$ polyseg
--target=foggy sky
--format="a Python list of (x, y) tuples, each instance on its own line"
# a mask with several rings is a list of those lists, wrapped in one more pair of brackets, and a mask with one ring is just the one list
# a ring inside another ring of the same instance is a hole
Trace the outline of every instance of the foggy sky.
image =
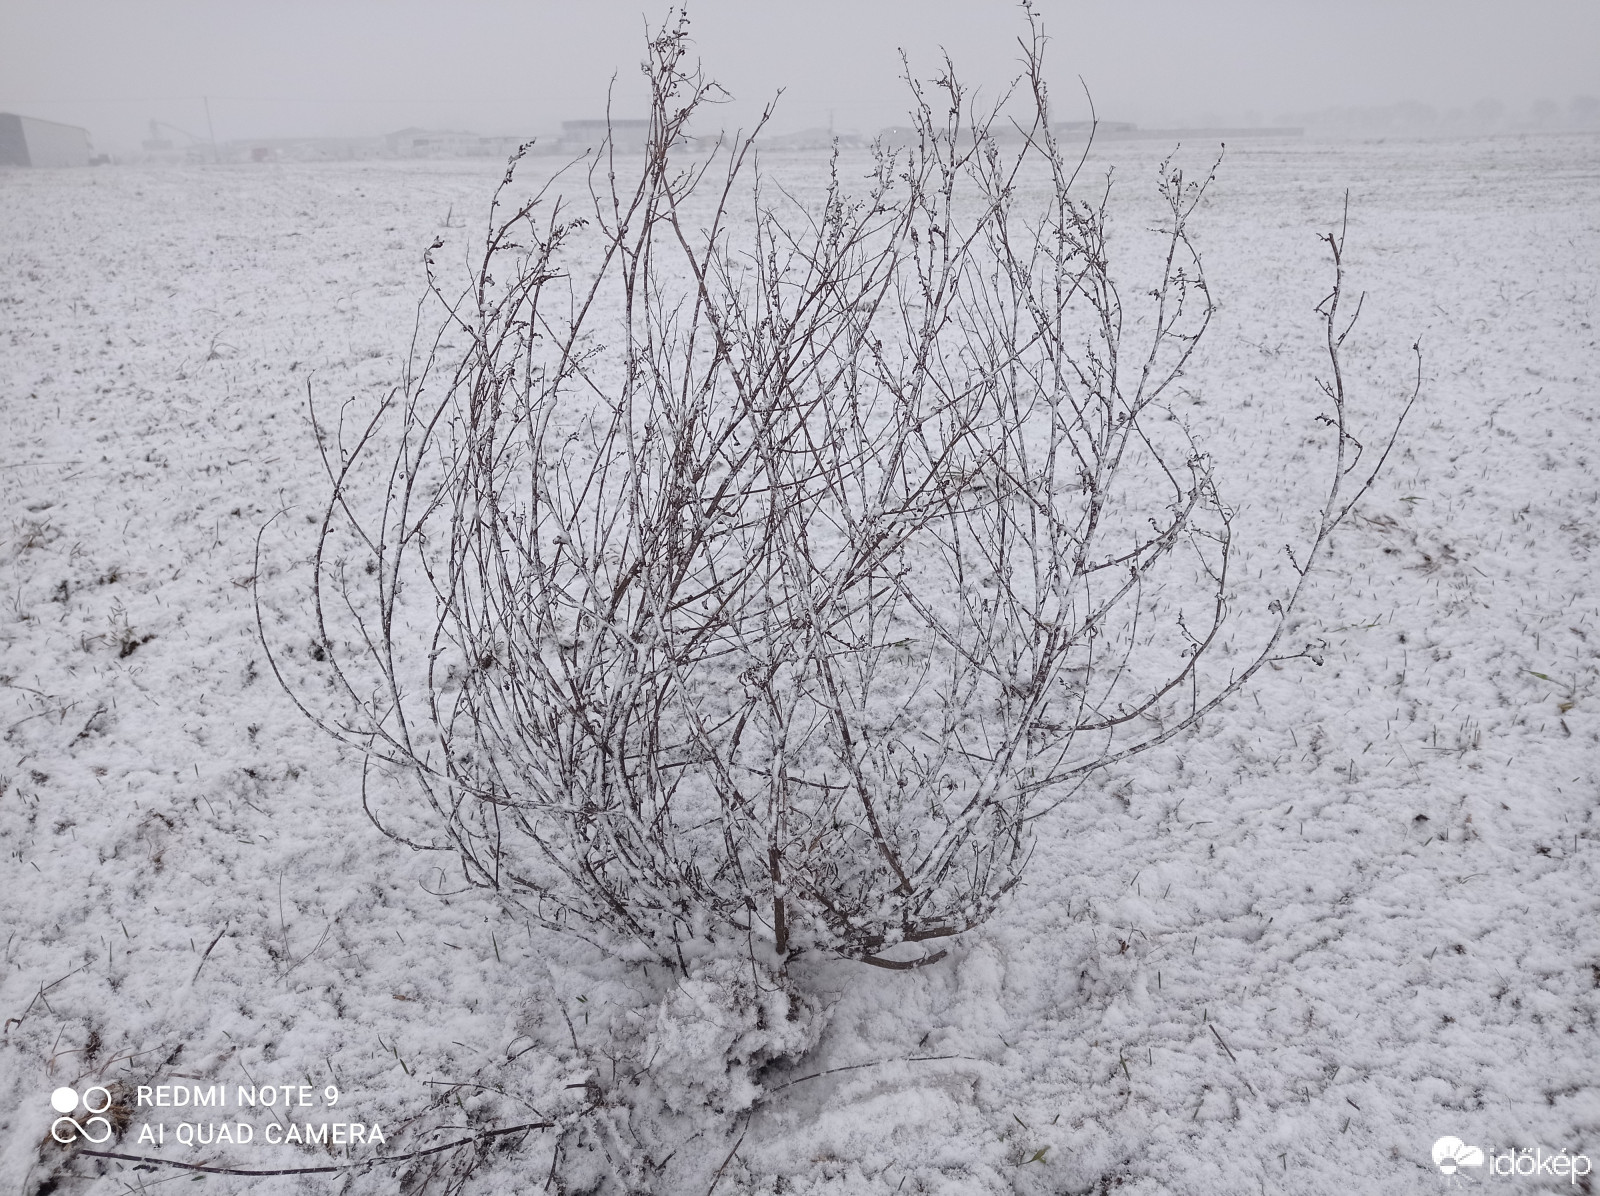
[[(152, 117), (207, 137), (205, 96), (217, 138), (376, 134), (411, 126), (521, 135), (553, 131), (562, 120), (603, 115), (607, 86), (616, 75), (615, 116), (645, 114), (638, 69), (646, 21), (659, 24), (668, 6), (631, 0), (131, 0), (0, 0), (0, 109), (87, 126), (100, 150), (135, 149)], [(1492, 98), (1512, 107), (1600, 92), (1600, 3), (1592, 0), (1346, 0), (1336, 5), (1284, 0), (1038, 0), (1051, 43), (1048, 60), (1060, 118), (1086, 116), (1077, 75), (1088, 85), (1101, 118), (1153, 125), (1258, 123), (1328, 107), (1420, 101), (1445, 110)], [(697, 54), (736, 99), (721, 112), (725, 126), (748, 125), (776, 88), (786, 88), (774, 131), (824, 126), (867, 134), (894, 122), (904, 112), (897, 51), (903, 46), (922, 75), (932, 74), (941, 45), (950, 51), (962, 76), (992, 93), (1013, 73), (1023, 24), (1018, 6), (1006, 0), (701, 0), (690, 5)]]

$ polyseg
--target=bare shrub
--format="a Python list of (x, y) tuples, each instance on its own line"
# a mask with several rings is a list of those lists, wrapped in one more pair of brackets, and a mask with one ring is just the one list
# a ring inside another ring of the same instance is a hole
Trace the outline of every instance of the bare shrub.
[(718, 94), (688, 63), (682, 24), (649, 42), (650, 138), (642, 160), (601, 148), (576, 207), (550, 185), (511, 209), (516, 159), (496, 194), (472, 285), (447, 293), (429, 256), (429, 294), (442, 319), (402, 384), (368, 421), (331, 423), (312, 405), (332, 489), (319, 525), (311, 579), (317, 658), (335, 696), (290, 688), (318, 725), (416, 782), (428, 831), (387, 833), (458, 856), (468, 883), (491, 887), (542, 922), (684, 971), (735, 944), (775, 969), (810, 947), (897, 969), (939, 959), (931, 944), (981, 924), (1024, 873), (1034, 820), (1092, 776), (1185, 732), (1270, 662), (1300, 656), (1281, 644), (1318, 552), (1377, 474), (1388, 446), (1362, 479), (1341, 374), (1342, 235), (1330, 237), (1336, 280), (1324, 307), (1330, 363), (1328, 491), (1262, 644), (1228, 671), (1214, 662), (1230, 609), (1233, 519), (1204, 450), (1164, 405), (1215, 310), (1188, 225), (1210, 181), (1163, 165), (1160, 276), (1125, 302), (1107, 250), (1108, 186), (1086, 194), (1075, 158), (1052, 136), (1036, 26), (1013, 95), (1026, 121), (977, 110), (949, 67), (928, 87), (912, 82), (912, 120), (904, 144), (877, 144), (864, 179), (852, 187), (836, 154), (819, 203), (805, 204), (762, 178), (752, 137), (704, 153), (687, 142), (688, 121)]

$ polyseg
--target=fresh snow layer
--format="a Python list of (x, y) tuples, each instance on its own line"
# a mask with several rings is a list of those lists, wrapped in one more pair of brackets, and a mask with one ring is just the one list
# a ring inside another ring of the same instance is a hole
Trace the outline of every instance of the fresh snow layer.
[[(529, 927), (463, 890), (449, 856), (414, 853), (384, 838), (363, 814), (361, 766), (302, 719), (267, 670), (253, 611), (257, 579), (269, 630), (297, 607), (302, 561), (271, 557), (256, 579), (256, 533), (313, 518), (326, 488), (305, 408), (308, 387), (329, 410), (394, 386), (416, 321), (421, 251), (438, 235), (445, 269), (461, 269), (480, 233), (499, 168), (479, 164), (331, 165), (0, 172), (0, 1186), (6, 1191), (121, 1192), (189, 1181), (192, 1174), (75, 1154), (50, 1142), (50, 1092), (108, 1085), (131, 1117), (117, 1150), (243, 1169), (315, 1166), (403, 1153), (485, 1129), (559, 1119), (568, 1174), (587, 1150), (595, 1173), (647, 1151), (678, 1154), (646, 1189), (720, 1192), (1423, 1192), (1446, 1182), (1429, 1151), (1449, 1134), (1494, 1155), (1523, 1148), (1600, 1158), (1600, 141), (1588, 136), (1334, 145), (1282, 141), (1229, 150), (1194, 227), (1220, 309), (1177, 411), (1214, 450), (1250, 557), (1240, 577), (1240, 654), (1326, 480), (1315, 308), (1330, 283), (1324, 232), (1338, 228), (1349, 191), (1349, 294), (1367, 293), (1346, 349), (1358, 433), (1374, 455), (1412, 385), (1411, 344), (1420, 340), (1423, 389), (1382, 479), (1319, 563), (1293, 642), (1321, 655), (1269, 670), (1190, 738), (1140, 757), (1042, 818), (1028, 884), (939, 964), (909, 974), (832, 961), (803, 963), (795, 979), (832, 1010), (820, 1043), (718, 1114), (634, 1110), (617, 1100), (644, 1045), (683, 1052), (706, 1025), (673, 1021), (700, 991)], [(513, 1135), (371, 1172), (196, 1181), (215, 1192), (531, 1191), (547, 1183), (557, 1134)], [(1085, 168), (1086, 181), (1116, 160), (1114, 249), (1140, 265), (1150, 240), (1156, 156), (1142, 144), (1114, 144)], [(252, 1145), (177, 1146), (170, 1135), (193, 1111), (128, 1107), (139, 1086), (226, 1085), (229, 1117), (251, 1123)], [(263, 1128), (306, 1120), (382, 1126), (382, 1148), (264, 1146)], [(233, 1110), (238, 1085), (338, 1087), (337, 1108)], [(786, 158), (776, 169), (795, 187), (823, 160)], [(372, 800), (401, 802), (400, 781), (373, 778)], [(309, 643), (288, 642), (285, 660), (303, 670)], [(167, 1125), (166, 1141), (137, 1144), (141, 1126)]]

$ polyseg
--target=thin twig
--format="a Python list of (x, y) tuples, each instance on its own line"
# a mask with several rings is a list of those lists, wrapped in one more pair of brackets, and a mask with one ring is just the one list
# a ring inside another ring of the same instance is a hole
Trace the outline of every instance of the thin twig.
[(225, 921), (224, 925), (218, 932), (202, 955), (201, 959), (191, 980), (191, 985), (197, 980), (201, 969), (212, 951), (226, 931), (230, 923)]

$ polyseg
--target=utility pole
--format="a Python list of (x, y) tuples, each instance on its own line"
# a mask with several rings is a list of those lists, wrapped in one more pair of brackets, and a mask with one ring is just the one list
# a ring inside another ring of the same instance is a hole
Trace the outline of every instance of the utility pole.
[(207, 120), (208, 132), (213, 153), (214, 164), (220, 164), (220, 158), (215, 137), (208, 95), (203, 98)]

